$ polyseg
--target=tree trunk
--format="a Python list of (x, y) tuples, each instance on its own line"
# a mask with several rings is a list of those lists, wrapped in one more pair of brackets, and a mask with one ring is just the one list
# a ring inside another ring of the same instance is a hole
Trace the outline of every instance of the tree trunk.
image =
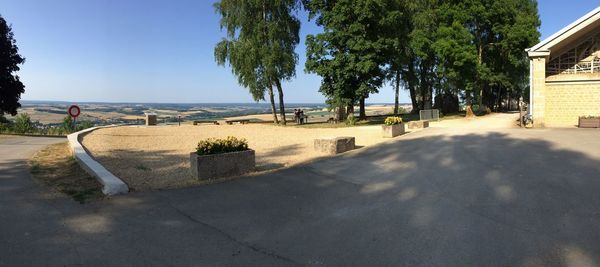
[[(483, 93), (484, 89), (478, 72), (477, 71), (476, 78), (476, 85), (478, 86), (479, 92), (479, 100), (478, 102), (479, 104), (480, 109), (483, 103)], [(479, 38), (478, 51), (478, 66), (481, 66), (482, 64), (483, 45), (481, 43), (481, 38)]]
[(413, 83), (413, 85), (409, 85), (409, 92), (411, 100), (412, 108), (411, 113), (415, 113), (419, 111), (418, 103), (416, 95), (416, 90)]
[(347, 116), (351, 116), (350, 115), (354, 116), (354, 102), (351, 102), (353, 103), (347, 105), (346, 112)]
[(366, 118), (365, 101), (365, 97), (363, 96), (361, 96), (359, 100), (359, 119), (361, 120), (365, 120), (368, 118)]
[(400, 75), (401, 75), (399, 69), (396, 73), (395, 88), (395, 97), (394, 110), (394, 114), (397, 115), (398, 115), (399, 111), (399, 96), (400, 78), (401, 78)]
[(337, 118), (338, 122), (341, 122), (345, 120), (346, 119), (345, 106), (344, 108), (341, 104), (337, 109)]
[(277, 116), (277, 112), (275, 107), (275, 103), (273, 91), (272, 85), (271, 84), (268, 88), (269, 100), (270, 100), (271, 108), (274, 120), (274, 124), (279, 124), (279, 122)]
[(282, 83), (278, 80), (275, 81), (276, 84), (279, 96), (280, 115), (281, 119), (282, 125), (286, 125), (286, 119), (285, 110), (284, 99), (283, 90), (281, 84)]

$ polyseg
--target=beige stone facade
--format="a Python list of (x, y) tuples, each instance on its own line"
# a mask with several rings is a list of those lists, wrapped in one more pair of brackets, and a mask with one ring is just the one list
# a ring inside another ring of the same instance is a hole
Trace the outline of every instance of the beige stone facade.
[(564, 82), (546, 83), (545, 88), (545, 126), (550, 127), (573, 127), (577, 125), (579, 116), (593, 115), (596, 116), (600, 115), (600, 81), (596, 82)]
[(530, 86), (531, 90), (530, 99), (530, 112), (532, 116), (534, 127), (577, 127), (579, 116), (600, 116), (600, 6), (584, 16), (538, 44), (527, 50), (530, 60), (531, 73)]

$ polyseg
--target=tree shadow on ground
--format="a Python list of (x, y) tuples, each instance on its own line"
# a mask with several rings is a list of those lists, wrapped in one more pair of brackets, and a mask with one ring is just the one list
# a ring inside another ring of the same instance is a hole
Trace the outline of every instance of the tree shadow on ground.
[[(85, 210), (66, 205), (54, 207), (62, 216), (39, 217), (40, 204), (16, 199), (4, 214), (25, 220), (35, 218), (56, 231), (35, 231), (37, 239), (27, 242), (22, 236), (8, 235), (10, 244), (26, 243), (30, 251), (38, 252), (42, 246), (64, 253), (46, 254), (46, 263), (89, 264), (242, 264), (252, 262), (263, 265), (310, 264), (341, 265), (531, 265), (536, 266), (595, 265), (600, 263), (600, 193), (600, 160), (584, 151), (590, 148), (559, 149), (553, 142), (519, 137), (519, 129), (506, 132), (458, 135), (436, 135), (402, 139), (260, 176), (213, 185), (148, 193), (136, 193), (93, 204)], [(584, 146), (599, 147), (600, 141), (592, 132), (573, 132), (567, 137), (585, 140)], [(5, 262), (27, 262), (20, 253), (3, 254)]]

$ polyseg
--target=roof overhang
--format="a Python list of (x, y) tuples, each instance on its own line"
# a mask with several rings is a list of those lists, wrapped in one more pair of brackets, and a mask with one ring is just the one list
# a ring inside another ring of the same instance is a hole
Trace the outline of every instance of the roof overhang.
[[(555, 52), (560, 51), (570, 44), (575, 42), (583, 38), (589, 34), (600, 29), (600, 6), (599, 6), (579, 19), (565, 27), (556, 33), (547, 38), (536, 45), (526, 50), (530, 56), (549, 56), (550, 51)], [(547, 53), (549, 55), (540, 55), (536, 52)]]
[(550, 51), (546, 50), (547, 51), (527, 51), (530, 58), (539, 57), (548, 57), (550, 55)]

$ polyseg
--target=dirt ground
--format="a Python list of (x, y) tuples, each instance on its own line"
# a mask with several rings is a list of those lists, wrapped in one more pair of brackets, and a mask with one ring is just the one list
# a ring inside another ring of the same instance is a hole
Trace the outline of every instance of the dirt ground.
[(370, 126), (329, 129), (308, 129), (293, 127), (285, 127), (261, 124), (236, 124), (232, 125), (202, 125), (194, 126), (190, 125), (174, 126), (129, 126), (99, 129), (83, 137), (83, 144), (97, 160), (117, 176), (123, 178), (133, 190), (143, 190), (165, 188), (180, 187), (199, 183), (189, 175), (189, 153), (194, 151), (199, 140), (211, 137), (221, 137), (233, 136), (247, 139), (250, 147), (256, 151), (257, 168), (259, 172), (272, 170), (286, 167), (323, 156), (313, 150), (313, 139), (321, 137), (344, 136), (355, 136), (357, 146), (367, 146), (389, 140), (381, 137), (381, 126)]
[(432, 126), (437, 127), (443, 128), (476, 129), (483, 129), (518, 128), (518, 121), (519, 113), (495, 113), (484, 116), (480, 117), (476, 117), (468, 119), (465, 118), (448, 120), (442, 120), (438, 122), (433, 123)]
[[(284, 127), (267, 124), (236, 124), (232, 125), (214, 125), (150, 126), (126, 126), (96, 130), (83, 138), (83, 144), (97, 160), (117, 176), (122, 178), (134, 190), (147, 190), (182, 187), (200, 183), (189, 175), (189, 153), (194, 151), (198, 141), (206, 138), (234, 136), (247, 139), (250, 147), (256, 151), (257, 171), (262, 172), (287, 167), (324, 156), (313, 150), (313, 139), (321, 137), (344, 136), (354, 136), (358, 147), (369, 146), (389, 140), (381, 137), (381, 125), (339, 128), (314, 128)], [(457, 128), (507, 128), (516, 127), (517, 114), (493, 114), (472, 119), (454, 119), (431, 123), (430, 127)]]

